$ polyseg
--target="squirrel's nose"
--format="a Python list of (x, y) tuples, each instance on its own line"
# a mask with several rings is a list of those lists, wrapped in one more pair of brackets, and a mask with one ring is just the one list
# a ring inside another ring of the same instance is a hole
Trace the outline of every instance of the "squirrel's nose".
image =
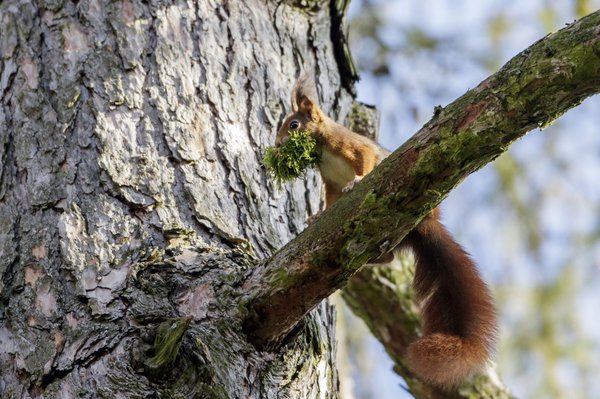
[(277, 137), (275, 141), (275, 146), (278, 147), (285, 143), (286, 142), (288, 137)]

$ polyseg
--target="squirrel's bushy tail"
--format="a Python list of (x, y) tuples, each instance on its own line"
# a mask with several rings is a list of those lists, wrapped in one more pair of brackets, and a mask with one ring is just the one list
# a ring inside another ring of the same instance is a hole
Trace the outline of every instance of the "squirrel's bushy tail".
[(416, 267), (414, 283), (417, 299), (422, 303), (423, 336), (408, 347), (408, 359), (410, 367), (415, 374), (425, 381), (442, 388), (453, 388), (474, 372), (482, 369), (493, 352), (497, 333), (497, 318), (490, 292), (469, 256), (437, 219), (437, 215), (429, 215), (408, 235), (403, 244), (412, 248), (416, 259)]

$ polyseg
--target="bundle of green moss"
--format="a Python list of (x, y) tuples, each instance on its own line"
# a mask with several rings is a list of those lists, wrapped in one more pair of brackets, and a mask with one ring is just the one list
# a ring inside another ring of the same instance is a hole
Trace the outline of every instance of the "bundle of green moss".
[(289, 134), (289, 139), (282, 145), (278, 147), (268, 147), (265, 152), (262, 161), (270, 175), (274, 178), (279, 188), (284, 183), (299, 177), (309, 168), (313, 166), (319, 161), (320, 157), (316, 141), (308, 132), (292, 131)]

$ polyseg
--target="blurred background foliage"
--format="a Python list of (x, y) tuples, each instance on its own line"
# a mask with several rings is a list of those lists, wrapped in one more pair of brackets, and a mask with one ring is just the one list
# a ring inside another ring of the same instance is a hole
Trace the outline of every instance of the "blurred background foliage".
[[(496, 358), (502, 378), (519, 398), (600, 398), (600, 216), (600, 100), (598, 96), (588, 100), (543, 131), (534, 131), (511, 147), (505, 155), (464, 181), (443, 204), (444, 222), (473, 256), (494, 291), (502, 321), (501, 341)], [(358, 85), (358, 99), (377, 106), (383, 115), (379, 141), (389, 149), (395, 149), (430, 118), (436, 105), (446, 105), (495, 71), (505, 62), (545, 35), (600, 7), (600, 0), (487, 0), (352, 0), (349, 11), (350, 39), (353, 55), (363, 78)], [(403, 381), (391, 371), (391, 364), (380, 345), (371, 337), (361, 321), (342, 308), (340, 315), (341, 361), (344, 399), (378, 399), (410, 397), (403, 389)]]

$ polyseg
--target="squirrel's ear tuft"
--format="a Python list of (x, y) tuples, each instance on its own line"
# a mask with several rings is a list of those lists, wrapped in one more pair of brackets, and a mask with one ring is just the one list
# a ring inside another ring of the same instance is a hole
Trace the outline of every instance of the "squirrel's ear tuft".
[(299, 111), (311, 116), (315, 116), (318, 111), (318, 99), (315, 82), (311, 76), (306, 72), (304, 72), (297, 81), (292, 91), (292, 110), (295, 112)]

